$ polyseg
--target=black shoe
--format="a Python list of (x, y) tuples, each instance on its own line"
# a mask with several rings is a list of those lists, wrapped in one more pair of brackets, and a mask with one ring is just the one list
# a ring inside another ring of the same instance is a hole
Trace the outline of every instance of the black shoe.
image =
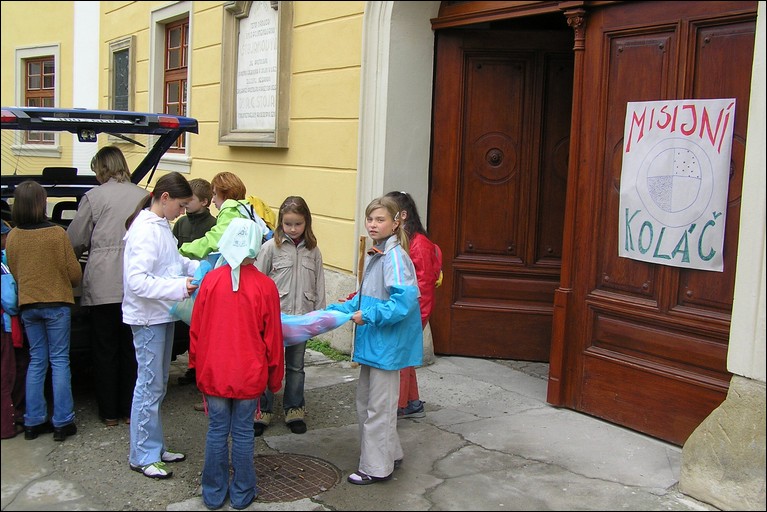
[(307, 430), (307, 426), (305, 422), (301, 420), (296, 420), (287, 424), (292, 433), (297, 434), (304, 434)]
[(43, 434), (50, 433), (54, 431), (53, 425), (49, 422), (44, 422), (44, 423), (30, 427), (26, 426), (24, 427), (25, 437), (26, 440), (32, 440), (37, 439), (38, 435)]
[(54, 428), (53, 437), (54, 441), (63, 441), (69, 436), (75, 435), (77, 432), (77, 428), (74, 422), (68, 424), (58, 428)]
[(258, 437), (262, 435), (265, 431), (266, 425), (265, 425), (261, 423), (255, 423), (254, 421), (254, 437)]
[(196, 370), (188, 369), (183, 376), (178, 377), (178, 384), (181, 385), (196, 384)]

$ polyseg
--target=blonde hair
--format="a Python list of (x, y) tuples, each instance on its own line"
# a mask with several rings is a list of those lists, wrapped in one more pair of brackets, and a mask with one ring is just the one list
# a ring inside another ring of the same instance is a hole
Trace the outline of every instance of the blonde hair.
[(91, 160), (91, 169), (96, 175), (97, 180), (101, 183), (105, 183), (113, 178), (119, 182), (129, 182), (131, 179), (131, 174), (126, 160), (121, 150), (115, 146), (105, 146), (98, 151)]
[(384, 196), (375, 199), (368, 204), (365, 213), (366, 217), (370, 217), (373, 211), (380, 208), (385, 209), (391, 218), (395, 221), (399, 223), (395, 229), (394, 235), (395, 233), (401, 246), (406, 252), (409, 252), (409, 238), (403, 227), (403, 224), (400, 215), (400, 209), (399, 205), (395, 199), (391, 197)]

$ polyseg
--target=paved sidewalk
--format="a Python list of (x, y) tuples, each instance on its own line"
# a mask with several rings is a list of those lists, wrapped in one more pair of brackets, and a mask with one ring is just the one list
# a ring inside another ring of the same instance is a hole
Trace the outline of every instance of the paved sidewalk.
[[(546, 403), (546, 365), (454, 357), (436, 357), (434, 363), (418, 370), (420, 393), (426, 404), (426, 418), (399, 420), (399, 433), (407, 456), (391, 481), (358, 487), (346, 482), (346, 476), (356, 469), (359, 453), (357, 424), (311, 429), (304, 435), (286, 434), (260, 437), (256, 449), (259, 455), (266, 453), (303, 455), (320, 459), (340, 470), (341, 482), (313, 497), (280, 503), (255, 501), (247, 510), (674, 510), (719, 510), (676, 491), (681, 459), (680, 448), (570, 410), (553, 408)], [(54, 472), (47, 455), (56, 448), (50, 436), (26, 443), (22, 435), (2, 442), (2, 510), (101, 510), (97, 502), (85, 494), (63, 474)], [(359, 369), (350, 364), (333, 363), (315, 352), (307, 352), (307, 390), (355, 380)], [(168, 510), (204, 510), (199, 495), (167, 506)], [(311, 411), (315, 414), (332, 414), (332, 411)]]

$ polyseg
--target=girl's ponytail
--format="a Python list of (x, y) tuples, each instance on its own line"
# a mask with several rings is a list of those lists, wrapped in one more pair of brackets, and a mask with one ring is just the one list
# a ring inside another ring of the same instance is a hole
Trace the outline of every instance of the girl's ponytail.
[(127, 232), (133, 222), (140, 212), (142, 210), (150, 206), (151, 204), (152, 195), (153, 194), (149, 193), (141, 199), (134, 211), (132, 215), (126, 219), (125, 226)]
[(126, 221), (126, 230), (128, 229), (142, 209), (149, 207), (154, 200), (158, 200), (166, 191), (171, 199), (184, 198), (190, 198), (194, 195), (192, 189), (185, 177), (181, 174), (175, 171), (164, 175), (157, 180), (153, 192), (151, 192), (140, 201), (135, 211)]

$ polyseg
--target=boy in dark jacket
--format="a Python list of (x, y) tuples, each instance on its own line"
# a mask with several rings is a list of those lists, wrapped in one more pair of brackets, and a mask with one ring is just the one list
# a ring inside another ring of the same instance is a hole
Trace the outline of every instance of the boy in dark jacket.
[(199, 178), (188, 181), (194, 193), (193, 199), (186, 205), (186, 215), (181, 217), (175, 222), (172, 232), (177, 239), (179, 248), (184, 243), (193, 241), (204, 236), (216, 223), (216, 218), (210, 213), (209, 206), (212, 200), (212, 189), (211, 185), (206, 179)]
[[(212, 186), (207, 180), (199, 178), (188, 181), (193, 191), (193, 199), (186, 205), (186, 215), (182, 216), (175, 222), (172, 231), (177, 240), (179, 249), (183, 243), (194, 241), (203, 237), (216, 223), (216, 218), (210, 212), (209, 206), (212, 200)], [(175, 332), (172, 359), (188, 350), (189, 346), (189, 326), (180, 320), (175, 323)], [(195, 370), (189, 368), (184, 375), (178, 378), (178, 384), (183, 385), (196, 383)]]

